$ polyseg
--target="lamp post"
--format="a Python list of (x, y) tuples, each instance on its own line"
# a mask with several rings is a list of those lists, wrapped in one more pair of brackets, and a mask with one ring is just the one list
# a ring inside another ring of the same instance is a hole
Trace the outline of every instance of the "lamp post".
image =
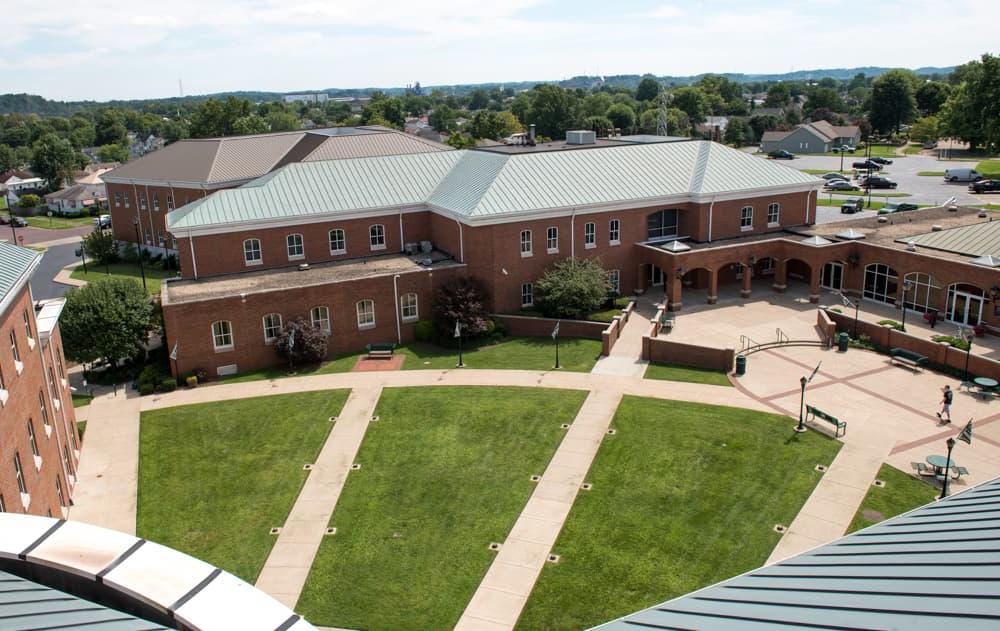
[(852, 302), (846, 295), (841, 292), (838, 292), (842, 300), (842, 304), (846, 307), (854, 307), (855, 313), (853, 335), (854, 339), (858, 339), (858, 325), (859, 315), (860, 299), (856, 302)]
[(960, 327), (959, 332), (960, 336), (964, 338), (967, 342), (966, 357), (963, 382), (968, 384), (969, 380), (969, 373), (968, 369), (972, 343), (974, 336), (974, 331), (970, 328)]
[(555, 369), (560, 369), (559, 348), (559, 339), (560, 321), (557, 321), (551, 335), (555, 342)]
[(84, 274), (87, 274), (87, 267), (85, 255), (85, 247), (82, 241), (79, 250), (81, 258)]
[(947, 449), (946, 466), (944, 471), (942, 491), (939, 499), (943, 499), (947, 496), (948, 490), (948, 478), (949, 480), (948, 471), (950, 471), (952, 450), (956, 442), (955, 438), (951, 437), (946, 440)]
[(820, 368), (822, 362), (819, 362), (808, 378), (804, 376), (800, 378), (801, 393), (800, 398), (799, 421), (797, 425), (794, 429), (795, 432), (800, 433), (805, 432), (806, 428), (804, 425), (804, 395), (807, 384), (810, 383), (817, 373)]
[(145, 275), (144, 273), (142, 244), (140, 236), (138, 217), (133, 221), (138, 247), (138, 262), (144, 290), (148, 292)]
[(906, 296), (907, 292), (911, 289), (912, 285), (911, 281), (905, 279), (902, 288), (902, 314), (901, 331), (904, 332), (906, 331), (905, 325), (906, 315)]

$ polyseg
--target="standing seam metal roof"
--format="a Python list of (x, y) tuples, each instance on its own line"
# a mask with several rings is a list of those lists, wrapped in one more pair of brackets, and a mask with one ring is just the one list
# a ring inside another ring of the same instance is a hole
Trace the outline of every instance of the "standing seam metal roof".
[(37, 258), (41, 257), (41, 253), (5, 242), (0, 242), (0, 301), (4, 300), (17, 283), (25, 274)]
[(1000, 222), (990, 221), (954, 228), (898, 239), (897, 242), (906, 243), (913, 242), (919, 246), (969, 256), (1000, 256)]
[(885, 521), (818, 548), (596, 627), (602, 631), (649, 629), (750, 630), (782, 628), (813, 629), (959, 629), (969, 631), (1000, 629), (1000, 550), (996, 544), (1000, 534), (1000, 478), (968, 490)]

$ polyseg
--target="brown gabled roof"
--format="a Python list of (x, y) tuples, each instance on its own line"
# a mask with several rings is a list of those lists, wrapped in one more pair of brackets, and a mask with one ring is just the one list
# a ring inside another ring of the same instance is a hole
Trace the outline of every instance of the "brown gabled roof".
[(773, 141), (779, 141), (783, 139), (789, 135), (792, 131), (765, 131), (762, 135), (762, 142)]
[(393, 131), (387, 133), (383, 132), (362, 135), (336, 136), (328, 138), (307, 156), (302, 160), (307, 162), (383, 156), (388, 155), (403, 155), (454, 150), (450, 146), (408, 134)]
[(81, 201), (83, 200), (104, 198), (106, 195), (103, 184), (98, 185), (78, 184), (44, 195), (46, 201), (62, 199), (67, 200)]

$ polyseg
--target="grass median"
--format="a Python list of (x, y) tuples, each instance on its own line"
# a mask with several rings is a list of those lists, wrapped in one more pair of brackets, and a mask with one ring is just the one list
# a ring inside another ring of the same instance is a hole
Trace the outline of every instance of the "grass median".
[(848, 533), (864, 528), (934, 501), (938, 490), (929, 484), (895, 468), (887, 464), (883, 464), (878, 473), (878, 478), (886, 483), (884, 487), (871, 487), (849, 526)]
[(82, 264), (75, 267), (70, 275), (71, 278), (88, 282), (93, 282), (111, 276), (127, 278), (141, 284), (143, 272), (145, 275), (147, 291), (152, 295), (159, 295), (162, 280), (176, 276), (176, 271), (167, 271), (157, 266), (145, 263), (141, 273), (137, 263), (114, 263), (106, 266), (95, 261), (88, 261), (85, 273)]

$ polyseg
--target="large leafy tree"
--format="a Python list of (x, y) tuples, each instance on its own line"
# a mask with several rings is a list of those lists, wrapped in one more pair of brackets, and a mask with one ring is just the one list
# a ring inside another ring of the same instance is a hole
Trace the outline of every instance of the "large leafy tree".
[(237, 135), (261, 134), (270, 131), (270, 127), (267, 120), (255, 113), (235, 119), (232, 124), (232, 132)]
[(754, 143), (754, 132), (747, 121), (741, 118), (734, 118), (729, 121), (724, 136), (724, 141), (728, 144), (739, 146), (748, 145)]
[(673, 91), (672, 106), (683, 111), (688, 117), (691, 124), (697, 124), (704, 121), (708, 111), (708, 102), (705, 94), (701, 89), (694, 87), (681, 87)]
[(541, 85), (534, 88), (527, 119), (527, 123), (534, 123), (539, 134), (553, 138), (564, 138), (566, 131), (574, 126), (575, 119), (576, 99), (571, 93), (558, 86), (552, 85)]
[(655, 99), (659, 96), (660, 88), (660, 84), (655, 78), (646, 76), (642, 79), (638, 85), (636, 92), (636, 99), (639, 101), (650, 101)]
[[(285, 323), (274, 345), (277, 354), (286, 360), (290, 358), (296, 364), (319, 362), (327, 355), (328, 341), (325, 334), (302, 317), (295, 319)], [(289, 342), (294, 338), (294, 343)]]
[(107, 144), (98, 148), (97, 155), (102, 162), (118, 162), (122, 163), (127, 162), (130, 156), (128, 148), (118, 144)]
[(961, 77), (961, 82), (953, 89), (940, 114), (943, 131), (967, 142), (973, 147), (985, 146), (989, 149), (1000, 149), (1000, 58), (989, 54), (984, 54), (980, 60), (971, 62), (956, 69), (956, 73)]
[(917, 105), (921, 113), (927, 116), (937, 114), (943, 106), (951, 92), (951, 86), (946, 83), (938, 81), (927, 81), (920, 86), (916, 91), (915, 96)]
[(125, 144), (127, 141), (127, 129), (125, 123), (125, 116), (121, 111), (113, 108), (108, 108), (101, 111), (97, 118), (95, 129), (95, 137), (94, 142), (99, 145), (112, 144)]
[(468, 130), (472, 137), (499, 140), (523, 129), (520, 123), (512, 113), (507, 111), (499, 112), (488, 110), (479, 110), (473, 116), (468, 126)]
[(607, 273), (598, 259), (586, 259), (570, 258), (554, 264), (535, 284), (537, 290), (539, 307), (546, 316), (579, 319), (602, 305), (608, 298), (612, 290)]
[[(382, 124), (402, 130), (405, 124), (405, 115), (402, 101), (398, 98), (388, 97), (380, 92), (374, 92), (371, 96), (371, 100), (361, 113), (361, 121), (362, 125)], [(372, 122), (377, 118), (379, 122)]]
[(73, 361), (92, 362), (100, 359), (112, 365), (119, 360), (133, 357), (143, 350), (149, 334), (154, 328), (153, 307), (148, 296), (139, 283), (132, 279), (109, 277), (92, 282), (83, 287), (71, 289), (66, 295), (66, 303), (60, 319), (60, 326), (66, 356)]
[(873, 127), (880, 132), (898, 132), (901, 125), (913, 121), (917, 112), (914, 86), (917, 82), (916, 75), (910, 71), (896, 69), (887, 72), (879, 76), (873, 83), (870, 99), (870, 117)]
[(14, 150), (9, 146), (5, 144), (0, 144), (0, 173), (15, 169), (19, 166), (16, 162), (16, 158)]
[(786, 106), (791, 98), (789, 85), (783, 82), (779, 82), (771, 85), (768, 89), (764, 104), (765, 107), (778, 108)]
[(55, 190), (61, 187), (64, 180), (68, 178), (80, 165), (80, 154), (74, 150), (70, 142), (54, 133), (47, 133), (32, 145), (32, 158), (31, 162), (32, 170), (42, 177), (48, 180), (49, 189)]
[(453, 131), (456, 127), (457, 111), (445, 104), (442, 104), (435, 108), (428, 118), (428, 122), (433, 129), (440, 132), (448, 132)]
[(623, 133), (629, 133), (636, 124), (636, 115), (632, 108), (625, 104), (620, 103), (616, 103), (609, 108), (605, 115), (613, 124), (617, 128), (623, 130)]
[(111, 231), (100, 230), (96, 230), (83, 237), (82, 246), (87, 255), (101, 263), (115, 263), (119, 258), (119, 254), (116, 242)]
[(486, 294), (482, 284), (478, 279), (466, 277), (458, 277), (450, 280), (439, 289), (435, 297), (433, 312), (434, 325), (442, 339), (447, 340), (452, 338), (456, 322), (460, 323), (463, 336), (476, 337), (487, 330), (487, 309)]

